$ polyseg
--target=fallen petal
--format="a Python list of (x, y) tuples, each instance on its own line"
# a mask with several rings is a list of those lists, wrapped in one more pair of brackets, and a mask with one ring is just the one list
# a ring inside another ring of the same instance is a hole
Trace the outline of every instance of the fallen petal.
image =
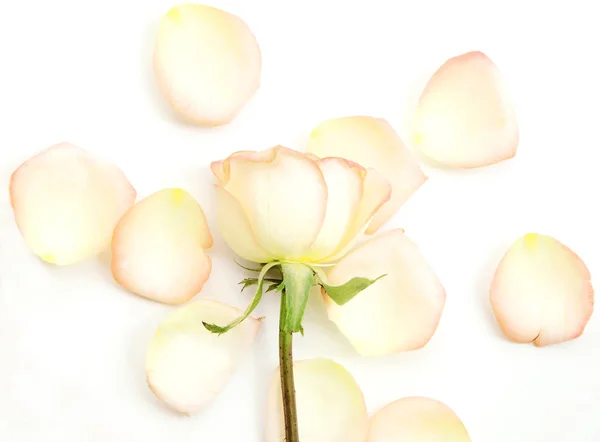
[(29, 248), (44, 261), (58, 265), (74, 264), (99, 254), (109, 246), (114, 227), (122, 215), (135, 201), (136, 192), (122, 171), (114, 165), (95, 155), (69, 143), (61, 143), (44, 150), (26, 161), (12, 173), (9, 187), (11, 202), (16, 222)]
[(257, 41), (248, 27), (239, 17), (213, 7), (196, 4), (184, 4), (173, 7), (160, 21), (154, 54), (154, 70), (160, 88), (171, 106), (187, 119), (205, 125), (221, 125), (231, 121), (259, 87), (261, 72), (261, 53)]
[(144, 297), (168, 304), (180, 304), (187, 301), (200, 292), (211, 271), (211, 260), (203, 251), (212, 246), (212, 237), (202, 209), (190, 194), (181, 189), (164, 189), (141, 200), (128, 210), (116, 226), (112, 243), (112, 273), (115, 280), (127, 290)]
[(193, 302), (170, 313), (160, 325), (151, 340), (147, 351), (146, 368), (148, 385), (155, 395), (173, 409), (182, 413), (192, 414), (200, 411), (210, 404), (218, 394), (222, 391), (249, 351), (260, 328), (260, 320), (250, 317), (223, 335), (212, 334), (203, 326), (203, 322), (224, 324), (232, 321), (241, 315), (241, 311), (231, 306), (212, 300), (201, 300)]
[(514, 341), (522, 343), (532, 342), (537, 346), (555, 344), (577, 338), (582, 334), (592, 314), (594, 298), (594, 292), (589, 271), (583, 261), (570, 249), (552, 237), (535, 233), (529, 233), (514, 242), (501, 261), (492, 281), (490, 292), (490, 299), (497, 319), (505, 335)]
[(323, 293), (329, 319), (334, 322), (355, 348), (360, 355), (371, 357), (382, 356), (421, 348), (427, 344), (437, 328), (445, 303), (445, 290), (415, 244), (399, 229), (380, 234), (352, 251), (340, 260), (337, 265), (330, 270), (327, 276), (329, 285), (341, 285), (355, 277), (374, 279), (382, 275), (386, 275), (342, 306), (338, 305)]
[(378, 171), (392, 186), (392, 192), (390, 200), (380, 208), (371, 221), (366, 233), (370, 234), (376, 232), (409, 198), (427, 179), (410, 152), (388, 122), (380, 118), (364, 116), (353, 116), (328, 120), (322, 123), (313, 130), (306, 150), (322, 158), (331, 157), (340, 157), (356, 162), (366, 168), (372, 168)]
[(473, 168), (492, 164), (514, 157), (517, 150), (519, 134), (515, 113), (497, 66), (484, 54), (475, 50), (447, 60), (432, 76), (422, 94), (415, 112), (413, 122), (413, 135), (415, 144), (427, 156), (439, 163), (447, 166), (461, 168)]
[(467, 431), (463, 424), (456, 414), (446, 405), (433, 399), (417, 397), (410, 397), (399, 400), (388, 405), (375, 414), (371, 419), (367, 442), (470, 442), (471, 440)]
[[(364, 442), (368, 429), (368, 418), (363, 395), (352, 375), (340, 365), (328, 359), (317, 358), (294, 362), (294, 373), (300, 441), (305, 442)], [(266, 433), (265, 442), (280, 442), (285, 440), (285, 435), (280, 376), (279, 368), (272, 376), (268, 395)]]

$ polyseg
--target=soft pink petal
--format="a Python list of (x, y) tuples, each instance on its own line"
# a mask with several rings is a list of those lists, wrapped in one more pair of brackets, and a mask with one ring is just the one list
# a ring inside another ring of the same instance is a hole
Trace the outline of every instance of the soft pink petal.
[[(294, 362), (294, 373), (300, 440), (304, 442), (364, 442), (368, 429), (368, 416), (363, 395), (353, 376), (342, 366), (328, 359), (317, 358)], [(270, 384), (267, 402), (267, 414), (265, 442), (281, 442), (285, 440), (280, 374), (279, 369), (273, 374)]]
[(400, 230), (395, 230), (378, 235), (343, 257), (329, 272), (327, 276), (329, 285), (340, 285), (355, 277), (364, 277), (373, 279), (385, 274), (387, 275), (360, 293), (350, 301), (342, 306), (337, 305), (324, 293), (324, 298), (327, 308), (329, 319), (334, 322), (355, 348), (360, 355), (372, 357), (419, 349), (427, 344), (433, 335), (439, 322), (445, 302), (445, 290), (415, 244)]
[(144, 297), (168, 304), (180, 304), (187, 301), (200, 292), (211, 272), (211, 260), (203, 251), (212, 246), (212, 237), (202, 209), (190, 194), (181, 189), (165, 189), (151, 195), (137, 203), (127, 211), (115, 228), (112, 244), (112, 273), (116, 281), (129, 291)]
[(262, 59), (260, 48), (250, 29), (239, 17), (213, 7), (196, 4), (177, 5), (162, 17), (159, 27), (154, 52), (154, 70), (160, 89), (172, 107), (188, 120), (207, 125), (218, 125), (227, 123), (233, 119), (258, 88), (260, 83)]
[(109, 246), (114, 228), (120, 217), (135, 201), (136, 191), (119, 168), (103, 159), (69, 143), (61, 143), (45, 150), (27, 160), (12, 173), (9, 188), (11, 202), (16, 222), (29, 248), (44, 261), (59, 265), (67, 265), (79, 262), (99, 254)]
[(388, 405), (376, 413), (371, 419), (367, 442), (471, 442), (470, 437), (464, 425), (454, 411), (444, 404), (432, 399), (421, 397), (410, 397), (399, 400)]
[(391, 184), (392, 192), (389, 201), (381, 207), (370, 223), (366, 233), (374, 233), (392, 216), (427, 179), (410, 152), (388, 122), (382, 119), (365, 116), (353, 116), (328, 120), (322, 123), (313, 130), (307, 147), (308, 151), (321, 157), (327, 157), (332, 156), (345, 158), (358, 163), (366, 168), (376, 169)]
[(505, 334), (511, 339), (517, 342), (533, 342), (538, 346), (554, 344), (574, 339), (581, 335), (593, 311), (594, 292), (590, 279), (590, 273), (581, 259), (566, 246), (550, 236), (533, 233), (529, 233), (512, 244), (500, 263), (493, 279), (490, 291), (490, 299), (498, 321)]
[(447, 60), (432, 76), (420, 98), (413, 120), (413, 132), (414, 142), (423, 153), (438, 163), (452, 167), (469, 168), (484, 166), (511, 158), (516, 154), (519, 136), (515, 113), (499, 71), (494, 63), (482, 52), (470, 52)]

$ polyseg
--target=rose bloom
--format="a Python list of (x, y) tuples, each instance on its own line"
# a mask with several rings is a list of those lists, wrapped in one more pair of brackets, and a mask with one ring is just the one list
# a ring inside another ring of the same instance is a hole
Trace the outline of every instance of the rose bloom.
[(220, 183), (217, 187), (217, 208), (219, 229), (226, 242), (241, 257), (254, 262), (290, 261), (314, 264), (334, 262), (350, 250), (380, 207), (391, 198), (391, 186), (377, 171), (342, 158), (330, 157), (320, 159), (309, 153), (302, 153), (280, 146), (258, 152), (239, 151), (222, 161), (213, 162), (210, 167)]

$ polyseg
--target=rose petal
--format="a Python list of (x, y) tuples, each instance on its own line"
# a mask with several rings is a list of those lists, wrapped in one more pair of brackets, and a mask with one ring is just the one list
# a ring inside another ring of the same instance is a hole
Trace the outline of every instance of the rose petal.
[(371, 419), (370, 427), (367, 442), (470, 442), (471, 440), (467, 431), (460, 419), (449, 407), (442, 403), (433, 399), (418, 397), (410, 397), (399, 400), (388, 405), (375, 414)]
[[(361, 390), (352, 376), (346, 369), (331, 360), (318, 358), (294, 362), (294, 373), (300, 441), (305, 442), (363, 442), (368, 431), (368, 420), (365, 402)], [(279, 369), (273, 375), (270, 384), (267, 403), (266, 442), (280, 442), (285, 440), (280, 374)]]
[(173, 7), (160, 21), (154, 54), (154, 68), (160, 89), (173, 108), (189, 120), (206, 125), (218, 125), (227, 123), (233, 119), (259, 87), (261, 72), (261, 53), (257, 41), (248, 27), (239, 17), (213, 7), (196, 4), (184, 4)]
[(59, 265), (67, 265), (79, 262), (99, 254), (109, 246), (113, 230), (120, 217), (135, 202), (136, 192), (120, 169), (105, 160), (69, 143), (62, 143), (44, 150), (26, 161), (12, 173), (9, 187), (11, 202), (16, 222), (29, 248), (44, 261)]
[(409, 198), (427, 179), (410, 152), (388, 122), (382, 119), (365, 116), (354, 116), (328, 120), (322, 123), (313, 130), (306, 150), (321, 157), (341, 157), (358, 163), (367, 168), (374, 168), (392, 185), (391, 199), (377, 213), (371, 222), (367, 230), (369, 234), (376, 232)]
[(243, 207), (248, 217), (259, 244), (274, 257), (291, 260), (303, 257), (308, 253), (320, 230), (324, 220), (327, 206), (327, 187), (322, 173), (317, 164), (298, 152), (281, 147), (268, 150), (271, 158), (265, 162), (266, 154), (262, 152), (250, 157), (246, 155), (232, 156), (227, 162), (230, 169), (226, 174), (230, 177), (224, 188), (233, 195)]
[(399, 352), (418, 349), (426, 345), (433, 335), (438, 325), (445, 302), (445, 290), (415, 244), (400, 229), (380, 234), (352, 251), (330, 270), (327, 276), (329, 285), (340, 285), (355, 277), (365, 277), (371, 279), (386, 275), (342, 306), (337, 305), (324, 293), (324, 298), (327, 308), (329, 319), (334, 322), (355, 348), (360, 355), (372, 357), (388, 355)]
[(187, 301), (200, 292), (211, 272), (211, 260), (203, 251), (212, 246), (212, 237), (202, 209), (190, 194), (181, 189), (164, 189), (141, 200), (128, 210), (116, 226), (112, 244), (112, 271), (114, 279), (127, 290), (144, 297), (168, 304), (179, 304)]
[(448, 60), (432, 76), (422, 94), (415, 112), (413, 122), (413, 134), (415, 143), (424, 154), (441, 164), (453, 167), (472, 168), (496, 163), (513, 157), (516, 153), (519, 137), (516, 116), (498, 69), (486, 55), (480, 52), (469, 52)]
[(251, 227), (248, 219), (241, 205), (232, 195), (220, 186), (216, 186), (218, 223), (220, 232), (226, 242), (237, 255), (247, 260), (259, 263), (267, 263), (273, 259), (259, 244)]
[(365, 172), (360, 166), (352, 164), (346, 160), (339, 158), (326, 158), (317, 162), (324, 176), (328, 192), (326, 215), (323, 225), (315, 242), (312, 246), (311, 261), (326, 257), (338, 249), (345, 237), (347, 232), (353, 225), (354, 220), (359, 214), (363, 192), (363, 176)]
[(250, 317), (223, 335), (212, 334), (203, 326), (203, 322), (224, 324), (232, 321), (241, 315), (241, 311), (231, 306), (212, 300), (200, 300), (179, 308), (168, 315), (160, 325), (150, 342), (147, 352), (146, 366), (147, 380), (149, 386), (155, 395), (176, 411), (188, 414), (196, 413), (207, 407), (224, 388), (249, 351), (260, 328), (260, 320)]
[(580, 336), (591, 316), (593, 309), (594, 290), (590, 281), (590, 273), (581, 259), (567, 247), (552, 237), (534, 233), (529, 233), (513, 243), (501, 261), (491, 284), (490, 299), (497, 319), (505, 335), (516, 342), (533, 342), (538, 346), (554, 344), (574, 339)]

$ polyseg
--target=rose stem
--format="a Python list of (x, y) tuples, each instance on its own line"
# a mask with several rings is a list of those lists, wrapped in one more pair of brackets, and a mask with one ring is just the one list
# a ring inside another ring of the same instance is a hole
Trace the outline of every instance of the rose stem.
[(285, 320), (286, 304), (284, 297), (286, 296), (286, 290), (283, 290), (281, 297), (281, 309), (280, 320), (279, 343), (280, 373), (284, 415), (285, 429), (285, 442), (299, 442), (296, 400), (293, 371), (293, 358), (292, 351), (293, 333), (284, 331), (283, 325)]

